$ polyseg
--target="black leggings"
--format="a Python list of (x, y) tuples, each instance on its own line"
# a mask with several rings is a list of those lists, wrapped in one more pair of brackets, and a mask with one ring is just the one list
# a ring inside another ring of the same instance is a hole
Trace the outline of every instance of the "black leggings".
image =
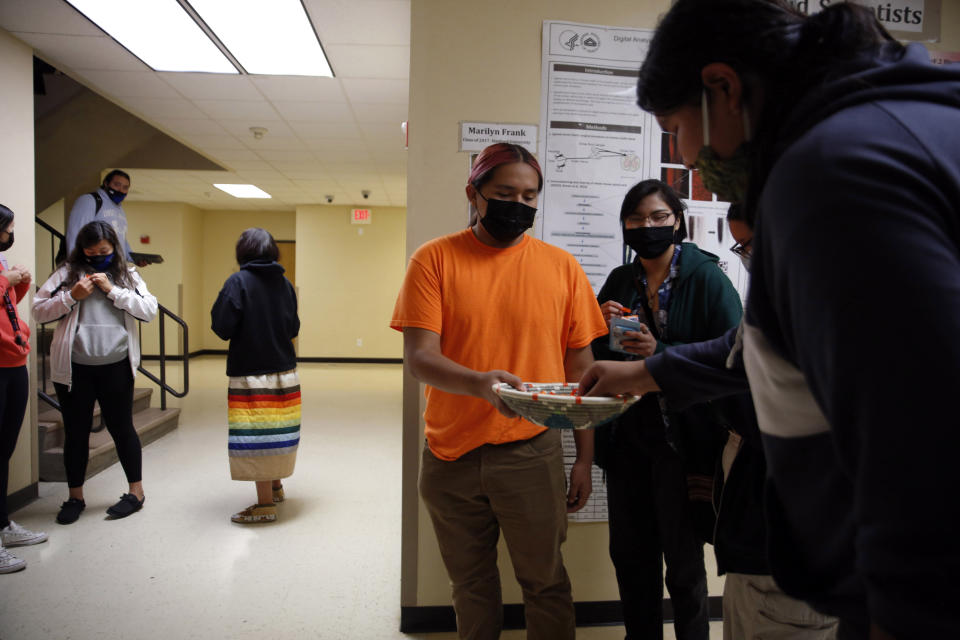
[(66, 385), (56, 383), (55, 387), (62, 412), (65, 432), (64, 457), (68, 487), (73, 488), (81, 487), (84, 483), (89, 455), (89, 443), (95, 401), (99, 403), (104, 422), (114, 441), (119, 459), (128, 481), (132, 483), (141, 481), (142, 456), (140, 440), (133, 426), (132, 411), (134, 386), (130, 363), (128, 359), (106, 365), (93, 366), (72, 364), (72, 387), (69, 391)]
[(27, 366), (7, 368), (0, 368), (0, 528), (4, 528), (9, 524), (7, 504), (9, 461), (15, 449), (28, 402), (29, 386)]

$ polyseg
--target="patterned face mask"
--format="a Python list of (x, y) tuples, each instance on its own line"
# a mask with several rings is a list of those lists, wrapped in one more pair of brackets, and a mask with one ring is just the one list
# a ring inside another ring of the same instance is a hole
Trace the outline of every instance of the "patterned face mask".
[(729, 202), (743, 202), (746, 194), (753, 158), (753, 145), (749, 142), (751, 138), (749, 120), (746, 109), (742, 110), (746, 140), (739, 145), (730, 158), (720, 158), (710, 146), (709, 123), (706, 91), (704, 89), (701, 101), (704, 145), (701, 149), (694, 163), (695, 168), (700, 172), (704, 186), (723, 200)]

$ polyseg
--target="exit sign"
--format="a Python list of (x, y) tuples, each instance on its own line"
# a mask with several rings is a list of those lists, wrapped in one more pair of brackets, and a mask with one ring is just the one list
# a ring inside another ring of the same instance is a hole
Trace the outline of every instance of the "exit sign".
[(352, 224), (371, 224), (371, 211), (368, 209), (352, 209), (352, 216), (351, 220)]

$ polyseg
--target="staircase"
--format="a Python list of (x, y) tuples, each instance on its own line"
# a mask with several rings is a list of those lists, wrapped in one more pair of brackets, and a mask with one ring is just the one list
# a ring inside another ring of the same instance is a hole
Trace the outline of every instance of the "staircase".
[[(66, 482), (66, 476), (63, 459), (64, 430), (60, 411), (51, 408), (38, 414), (39, 450), (39, 475), (42, 482)], [(134, 426), (144, 446), (177, 428), (180, 409), (176, 408), (162, 409), (150, 406), (154, 389), (137, 387), (134, 391), (133, 416)], [(90, 437), (90, 450), (86, 478), (91, 477), (118, 461), (114, 442), (102, 422), (99, 405), (95, 405), (93, 420), (93, 432)]]

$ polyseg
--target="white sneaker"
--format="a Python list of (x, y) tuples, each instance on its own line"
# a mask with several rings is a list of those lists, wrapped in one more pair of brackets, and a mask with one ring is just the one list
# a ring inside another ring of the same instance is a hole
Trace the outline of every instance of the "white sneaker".
[(25, 569), (27, 562), (11, 554), (4, 548), (0, 546), (0, 574), (7, 573), (11, 573)]
[(0, 531), (0, 539), (2, 539), (2, 546), (7, 547), (23, 546), (37, 544), (46, 541), (48, 538), (47, 533), (30, 531), (11, 520), (8, 526)]

